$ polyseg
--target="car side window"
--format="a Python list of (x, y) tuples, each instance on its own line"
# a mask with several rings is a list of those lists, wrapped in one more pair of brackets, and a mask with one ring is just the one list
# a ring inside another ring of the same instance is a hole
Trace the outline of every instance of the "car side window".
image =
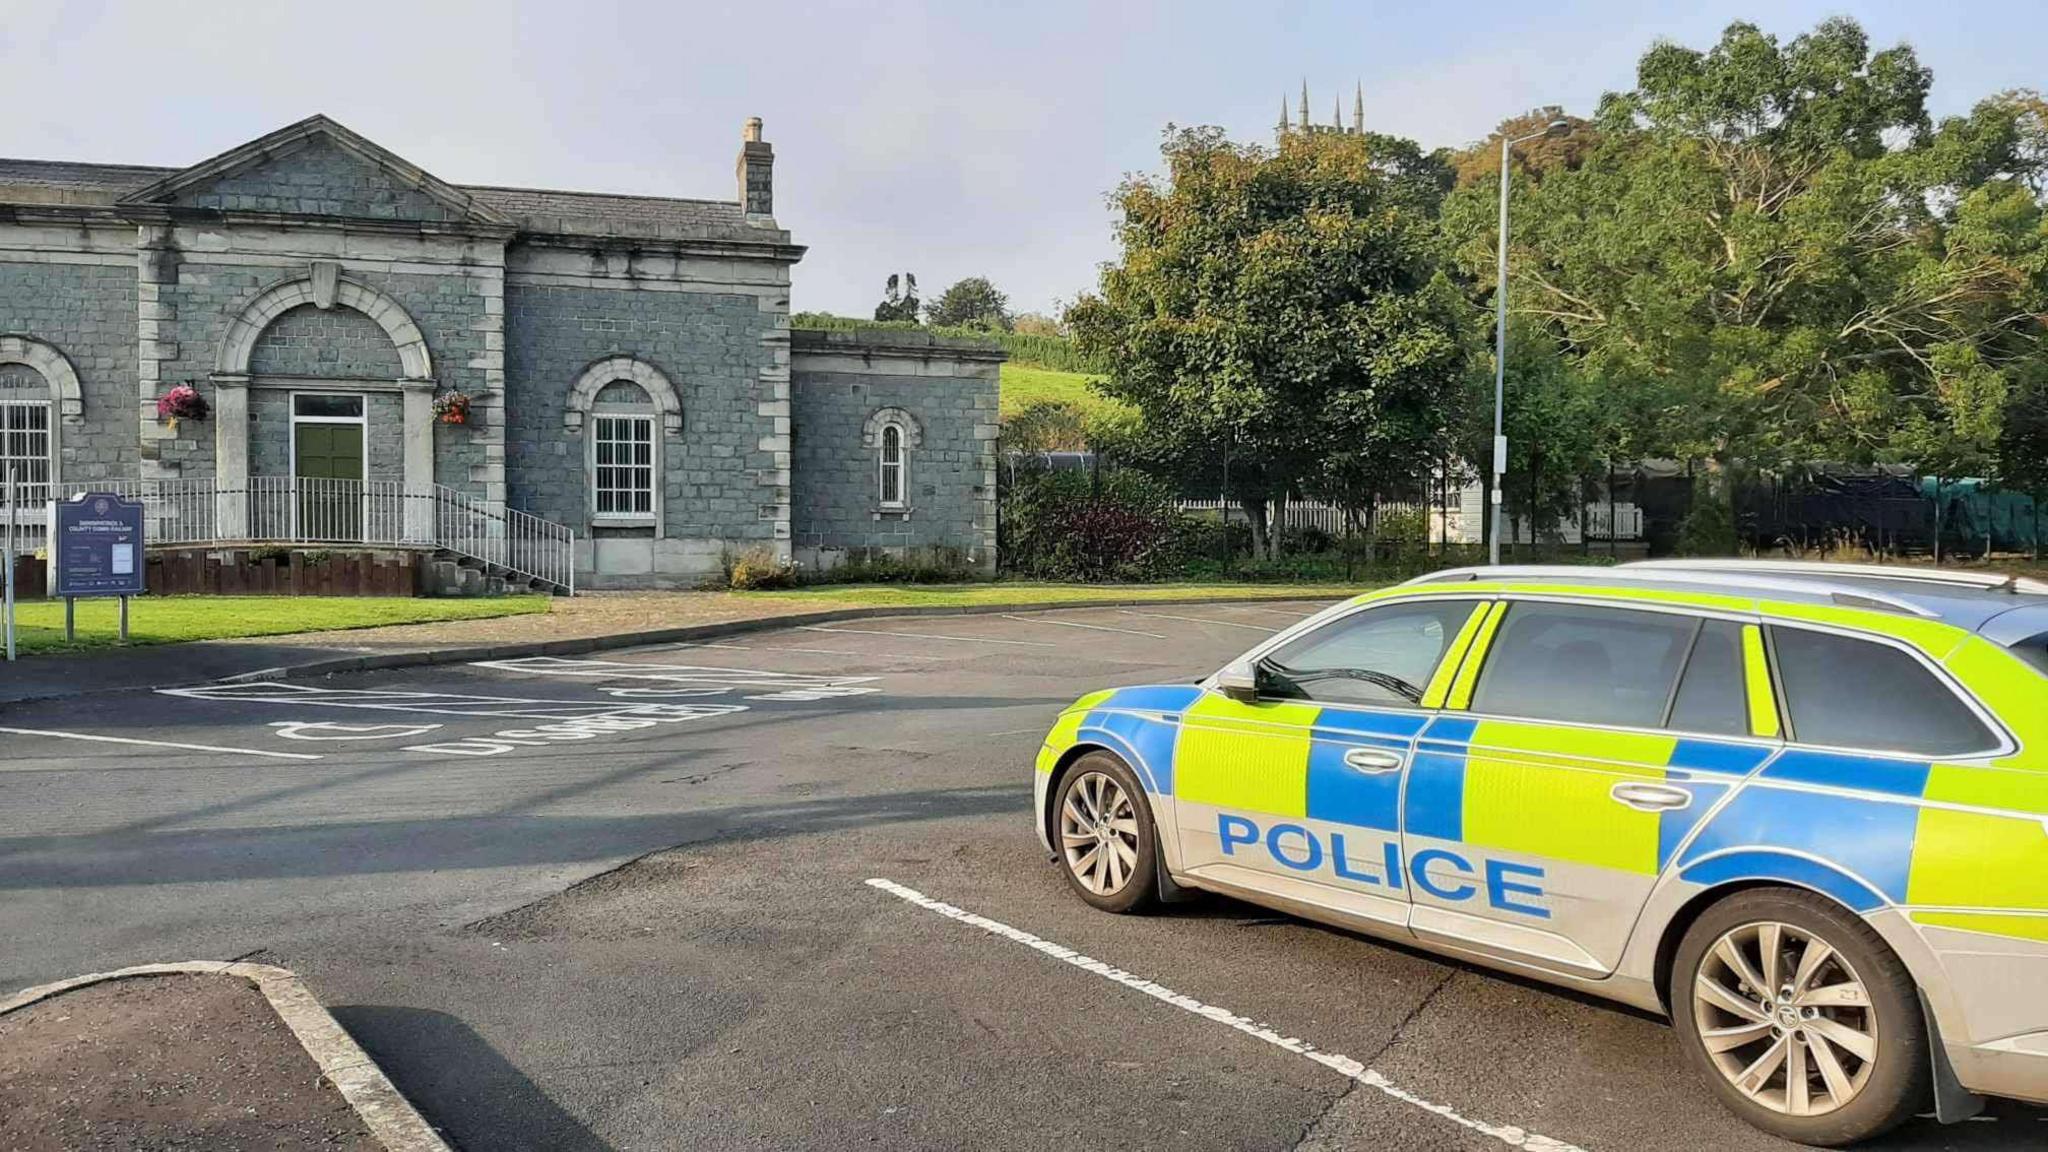
[(1927, 755), (1959, 755), (1996, 748), (2000, 740), (1961, 699), (1920, 662), (1892, 645), (1809, 629), (1773, 626), (1768, 629), (1774, 663), (1786, 707), (1790, 739), (1806, 744)]
[(1667, 729), (1712, 735), (1743, 736), (1750, 732), (1740, 625), (1725, 620), (1703, 620), (1673, 699)]
[(1523, 602), (1510, 605), (1480, 673), (1472, 704), (1474, 712), (1530, 719), (1656, 728), (1663, 725), (1680, 669), (1684, 663), (1699, 622), (1681, 615), (1608, 607)]
[(1289, 642), (1260, 659), (1257, 669), (1260, 696), (1359, 705), (1417, 705), (1446, 651), (1479, 602), (1471, 600), (1432, 600), (1378, 606), (1338, 619)]

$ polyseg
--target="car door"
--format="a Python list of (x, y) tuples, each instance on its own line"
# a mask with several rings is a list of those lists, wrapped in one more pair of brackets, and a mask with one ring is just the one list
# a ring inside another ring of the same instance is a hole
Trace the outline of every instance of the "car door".
[(1456, 677), (1447, 711), (1421, 735), (1404, 803), (1403, 842), (1412, 884), (1412, 926), (1419, 937), (1581, 975), (1601, 975), (1613, 969), (1661, 869), (1707, 809), (1777, 749), (1760, 716), (1752, 722), (1745, 658), (1745, 621), (1645, 607), (1518, 599), (1503, 605)]
[(1409, 909), (1399, 854), (1399, 800), (1405, 768), (1416, 737), (1447, 690), (1446, 657), (1472, 636), (1484, 604), (1474, 598), (1434, 596), (1366, 606), (1256, 655), (1258, 698), (1246, 701), (1210, 690), (1183, 714), (1175, 758), (1175, 817), (1184, 867), (1205, 879), (1331, 909), (1405, 929)]

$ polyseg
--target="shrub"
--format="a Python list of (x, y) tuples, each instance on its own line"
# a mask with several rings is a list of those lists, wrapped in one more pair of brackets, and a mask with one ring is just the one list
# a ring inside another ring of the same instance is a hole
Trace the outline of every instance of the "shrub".
[(1727, 491), (1716, 492), (1705, 476), (1696, 480), (1692, 506), (1678, 527), (1675, 549), (1682, 556), (1727, 556), (1735, 554), (1738, 545), (1734, 510)]
[(1112, 468), (1096, 476), (1081, 471), (1045, 471), (1020, 475), (1003, 510), (1003, 552), (1013, 570), (1036, 578), (1092, 582), (1150, 579), (1169, 574), (1182, 558), (1180, 549), (1190, 535), (1170, 487), (1139, 472)]
[(783, 589), (793, 587), (796, 582), (796, 571), (793, 565), (778, 559), (773, 550), (757, 546), (735, 556), (728, 552), (722, 558), (725, 587), (740, 591)]

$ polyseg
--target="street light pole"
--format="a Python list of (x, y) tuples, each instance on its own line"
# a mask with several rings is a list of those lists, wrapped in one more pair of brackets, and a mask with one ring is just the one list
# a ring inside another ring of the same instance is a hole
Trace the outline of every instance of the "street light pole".
[(1508, 452), (1503, 423), (1506, 325), (1508, 309), (1507, 254), (1510, 179), (1509, 170), (1510, 151), (1514, 145), (1541, 137), (1562, 135), (1569, 131), (1569, 122), (1559, 119), (1551, 121), (1542, 131), (1511, 139), (1504, 135), (1501, 144), (1497, 246), (1496, 326), (1496, 361), (1493, 421), (1493, 456), (1492, 479), (1489, 492), (1491, 527), (1489, 539), (1489, 564), (1499, 565), (1504, 501), (1503, 485)]

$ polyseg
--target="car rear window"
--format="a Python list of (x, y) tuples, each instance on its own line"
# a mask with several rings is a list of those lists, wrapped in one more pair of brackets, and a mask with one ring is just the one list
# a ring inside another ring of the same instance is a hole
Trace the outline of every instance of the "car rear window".
[(1961, 755), (1995, 748), (1999, 739), (1955, 693), (1918, 660), (1891, 645), (1820, 631), (1774, 626), (1769, 629), (1772, 653), (1788, 712), (1790, 737), (1797, 742), (1835, 747), (1931, 755)]
[(1472, 704), (1473, 711), (1530, 719), (1657, 728), (1663, 725), (1679, 672), (1691, 647), (1699, 621), (1684, 616), (1626, 609), (1542, 603), (1512, 603), (1482, 669)]
[(2012, 650), (2044, 676), (2048, 676), (2048, 632), (2044, 632), (2011, 645)]

